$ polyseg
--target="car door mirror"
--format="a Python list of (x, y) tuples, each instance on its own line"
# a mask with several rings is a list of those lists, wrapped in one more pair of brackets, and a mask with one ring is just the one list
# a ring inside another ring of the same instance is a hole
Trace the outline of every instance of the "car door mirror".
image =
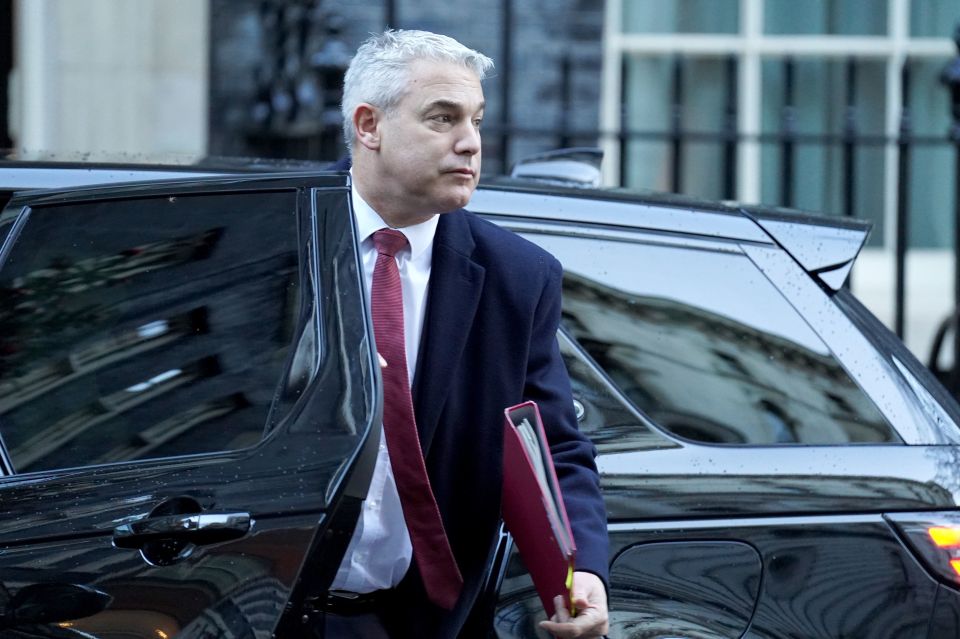
[(28, 624), (40, 624), (60, 622), (92, 616), (106, 609), (113, 599), (110, 595), (87, 586), (61, 583), (31, 584), (19, 590), (8, 603), (3, 615), (0, 619), (0, 628), (8, 628)]

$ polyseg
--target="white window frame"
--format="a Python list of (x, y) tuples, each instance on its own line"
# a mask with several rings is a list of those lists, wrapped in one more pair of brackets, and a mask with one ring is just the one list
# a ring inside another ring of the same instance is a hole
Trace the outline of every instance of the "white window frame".
[[(715, 56), (719, 58), (735, 55), (738, 60), (738, 129), (745, 139), (739, 142), (737, 172), (736, 199), (745, 203), (760, 203), (761, 185), (760, 144), (757, 137), (761, 131), (761, 64), (763, 60), (788, 56), (845, 59), (853, 56), (861, 60), (884, 61), (886, 74), (885, 135), (894, 140), (899, 132), (901, 81), (901, 67), (906, 58), (950, 59), (956, 55), (955, 46), (949, 38), (910, 37), (909, 0), (888, 0), (888, 27), (886, 35), (876, 36), (811, 35), (769, 35), (763, 33), (764, 0), (740, 0), (740, 22), (738, 34), (729, 35), (657, 33), (629, 34), (623, 32), (622, 4), (625, 0), (606, 0), (600, 130), (605, 133), (601, 141), (605, 159), (603, 177), (605, 185), (618, 186), (621, 152), (619, 134), (622, 130), (621, 109), (623, 90), (620, 70), (625, 57), (666, 57), (677, 55)], [(896, 218), (898, 149), (896, 144), (887, 144), (885, 152), (884, 211), (885, 229), (895, 229)], [(896, 233), (886, 232), (883, 242), (884, 249), (895, 249)]]

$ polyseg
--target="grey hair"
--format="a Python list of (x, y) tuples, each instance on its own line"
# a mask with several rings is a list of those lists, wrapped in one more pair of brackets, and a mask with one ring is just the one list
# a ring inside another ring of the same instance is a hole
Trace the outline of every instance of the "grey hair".
[(413, 62), (423, 59), (459, 64), (475, 72), (481, 81), (495, 65), (490, 58), (463, 45), (451, 37), (420, 30), (388, 30), (380, 34), (372, 34), (358, 49), (345, 74), (341, 107), (344, 138), (348, 149), (352, 152), (355, 133), (353, 118), (356, 107), (362, 103), (369, 103), (387, 112), (394, 108), (406, 94), (410, 67)]

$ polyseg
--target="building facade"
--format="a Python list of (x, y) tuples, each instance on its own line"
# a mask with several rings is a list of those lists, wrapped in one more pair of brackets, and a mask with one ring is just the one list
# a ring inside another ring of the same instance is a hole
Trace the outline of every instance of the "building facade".
[[(609, 0), (606, 5), (601, 125), (608, 183), (775, 205), (870, 219), (875, 229), (852, 277), (853, 290), (889, 325), (900, 333), (917, 355), (926, 358), (932, 334), (953, 308), (953, 244), (956, 152), (948, 139), (950, 98), (938, 75), (958, 51), (950, 37), (960, 21), (960, 7), (948, 0), (694, 0)], [(898, 244), (906, 249), (902, 267), (897, 265)], [(905, 294), (898, 299), (897, 278), (903, 279)], [(896, 232), (902, 216), (903, 233)]]
[[(937, 75), (957, 53), (950, 36), (960, 16), (954, 0), (483, 0), (463, 6), (436, 1), (386, 0), (358, 3), (341, 0), (87, 0), (10, 0), (0, 3), (0, 22), (13, 30), (6, 135), (12, 146), (34, 153), (208, 154), (336, 159), (341, 153), (338, 81), (351, 52), (366, 35), (389, 26), (445, 32), (495, 58), (498, 69), (486, 83), (485, 171), (500, 174), (519, 158), (562, 146), (600, 146), (605, 150), (604, 177), (607, 184), (790, 207), (872, 220), (875, 229), (852, 277), (853, 291), (924, 359), (935, 328), (953, 306), (954, 149), (948, 141), (949, 98)], [(897, 245), (908, 248), (903, 268), (897, 266)], [(895, 233), (900, 215), (907, 221), (902, 238)], [(904, 280), (906, 295), (897, 298), (897, 277)]]

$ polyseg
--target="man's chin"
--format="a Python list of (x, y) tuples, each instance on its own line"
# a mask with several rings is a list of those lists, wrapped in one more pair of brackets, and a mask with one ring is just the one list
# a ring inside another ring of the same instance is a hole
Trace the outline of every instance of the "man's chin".
[(441, 198), (442, 202), (440, 210), (447, 212), (463, 208), (468, 204), (475, 189), (471, 187), (444, 194), (444, 197)]

